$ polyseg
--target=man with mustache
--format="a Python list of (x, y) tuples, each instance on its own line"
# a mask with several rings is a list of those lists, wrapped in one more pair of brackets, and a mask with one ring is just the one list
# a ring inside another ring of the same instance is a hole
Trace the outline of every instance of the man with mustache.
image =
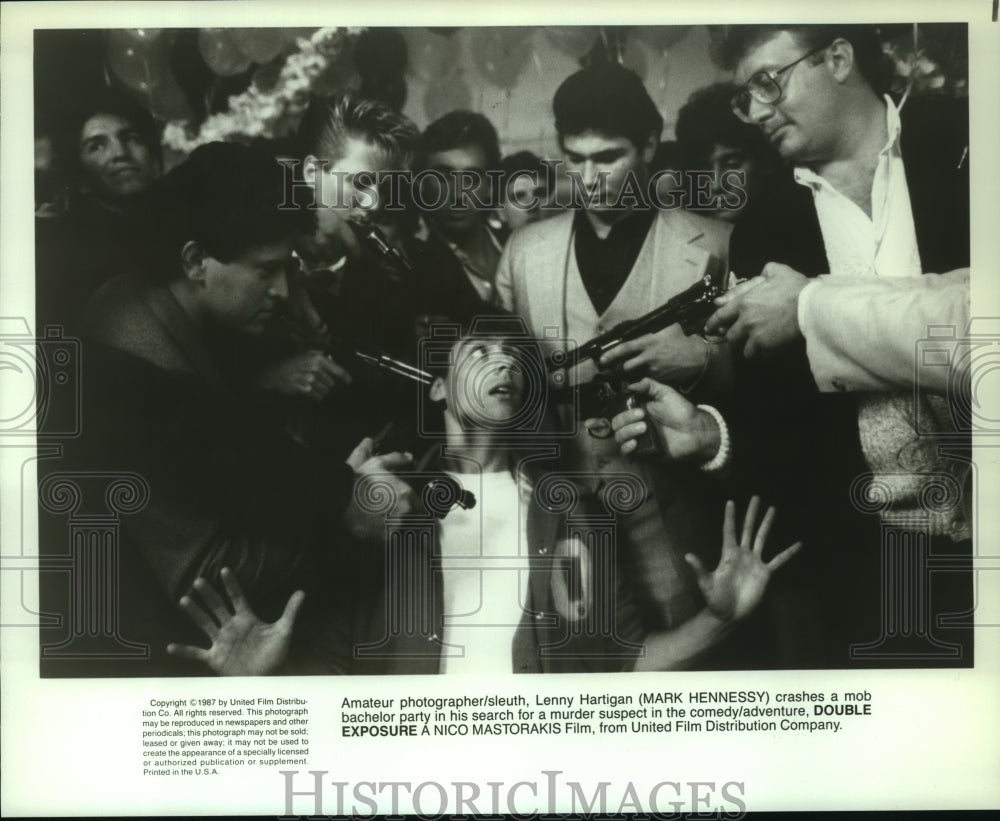
[[(790, 189), (787, 213), (812, 215), (812, 223), (794, 222), (798, 237), (773, 236), (770, 263), (762, 270), (736, 270), (740, 276), (762, 276), (763, 290), (750, 295), (746, 287), (731, 294), (729, 304), (709, 323), (713, 329), (728, 328), (729, 337), (754, 357), (780, 351), (804, 336), (810, 361), (822, 390), (883, 390), (912, 376), (880, 362), (869, 331), (843, 305), (850, 295), (827, 277), (809, 283), (806, 278), (828, 273), (836, 277), (876, 277), (886, 281), (933, 271), (961, 283), (969, 263), (968, 100), (904, 95), (896, 100), (880, 92), (887, 84), (888, 68), (873, 26), (730, 26), (719, 55), (743, 85), (732, 99), (733, 110), (741, 120), (757, 126), (789, 166), (797, 186)], [(867, 358), (876, 374), (867, 378), (852, 364)], [(826, 377), (839, 370), (853, 370), (852, 379)], [(831, 329), (846, 322), (855, 333), (840, 334)], [(734, 270), (743, 266), (743, 258), (733, 257)], [(924, 287), (933, 291), (941, 284), (928, 281)], [(890, 304), (892, 285), (884, 292)]]

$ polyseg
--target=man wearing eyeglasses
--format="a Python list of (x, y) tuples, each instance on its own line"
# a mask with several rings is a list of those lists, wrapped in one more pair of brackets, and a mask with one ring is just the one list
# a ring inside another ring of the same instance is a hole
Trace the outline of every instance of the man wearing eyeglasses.
[[(749, 281), (734, 289), (708, 323), (708, 330), (725, 334), (748, 358), (739, 371), (755, 395), (742, 420), (755, 435), (744, 439), (746, 461), (758, 461), (780, 506), (812, 511), (805, 539), (820, 564), (830, 552), (853, 548), (857, 560), (841, 563), (854, 597), (846, 607), (836, 580), (823, 582), (821, 564), (812, 569), (822, 619), (842, 619), (848, 644), (879, 639), (878, 601), (885, 591), (877, 585), (878, 536), (857, 506), (848, 505), (853, 481), (868, 474), (886, 491), (894, 507), (883, 516), (883, 527), (911, 513), (930, 533), (932, 554), (956, 556), (971, 552), (966, 464), (940, 457), (937, 437), (916, 434), (917, 425), (934, 418), (935, 433), (956, 433), (943, 396), (913, 396), (916, 342), (927, 335), (927, 324), (961, 324), (968, 313), (969, 228), (967, 102), (905, 95), (897, 100), (879, 92), (888, 85), (887, 65), (873, 26), (732, 26), (716, 53), (741, 87), (731, 102), (735, 115), (758, 126), (789, 166), (788, 231), (757, 240), (768, 247), (764, 270), (746, 270), (738, 227), (734, 233), (730, 267)], [(936, 629), (909, 662), (971, 664), (971, 629)], [(933, 574), (927, 594), (934, 614), (959, 612), (971, 603), (968, 574)], [(960, 503), (930, 514), (920, 505), (934, 476), (959, 489)], [(848, 661), (844, 643), (832, 645), (836, 661)]]
[[(968, 125), (967, 100), (904, 97), (897, 101), (878, 92), (888, 84), (887, 66), (874, 28), (862, 26), (732, 27), (718, 56), (743, 86), (731, 101), (735, 115), (757, 126), (788, 163), (798, 187), (787, 211), (796, 216), (795, 235), (774, 237), (772, 262), (761, 271), (740, 270), (738, 231), (734, 232), (732, 268), (743, 277), (763, 277), (736, 289), (709, 323), (709, 330), (722, 330), (751, 357), (766, 356), (804, 337), (811, 366), (821, 390), (885, 390), (912, 383), (912, 360), (872, 357), (873, 345), (901, 341), (882, 326), (877, 339), (852, 310), (852, 294), (825, 278), (811, 284), (806, 278), (818, 275), (877, 277), (884, 284), (873, 290), (868, 280), (867, 298), (898, 306), (899, 277), (949, 272), (945, 284), (966, 292), (969, 260)], [(941, 301), (940, 282), (927, 282), (912, 300), (919, 309)], [(946, 299), (950, 311), (937, 317), (938, 324), (968, 316), (960, 297)], [(912, 332), (911, 323), (902, 325), (900, 331)], [(802, 214), (816, 219), (802, 223)]]

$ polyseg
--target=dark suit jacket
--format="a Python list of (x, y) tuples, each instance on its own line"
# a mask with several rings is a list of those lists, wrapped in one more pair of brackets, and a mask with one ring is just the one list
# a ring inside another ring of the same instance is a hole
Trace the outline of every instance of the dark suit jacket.
[[(819, 394), (809, 368), (803, 342), (791, 351), (766, 361), (738, 361), (736, 399), (728, 412), (745, 493), (759, 493), (780, 508), (778, 531), (772, 539), (777, 545), (804, 538), (806, 550), (775, 579), (779, 588), (798, 599), (777, 616), (786, 621), (786, 666), (848, 667), (848, 644), (875, 639), (879, 629), (878, 516), (863, 515), (850, 503), (849, 490), (854, 477), (869, 471), (860, 446), (855, 397), (849, 394)], [(969, 207), (968, 106), (966, 100), (911, 97), (901, 111), (901, 149), (923, 271), (939, 273), (969, 265)], [(740, 277), (756, 276), (770, 260), (788, 265), (811, 277), (830, 271), (810, 189), (793, 182), (791, 168), (783, 171), (748, 222), (740, 222), (734, 230), (730, 252), (732, 270)]]
[[(419, 276), (420, 301), (427, 314), (446, 316), (460, 323), (467, 323), (477, 315), (495, 313), (496, 308), (482, 300), (477, 291), (469, 281), (461, 262), (443, 239), (435, 233), (431, 233), (415, 253), (415, 262)], [(507, 240), (507, 234), (497, 236), (501, 244)]]
[[(900, 145), (910, 198), (922, 267), (925, 273), (937, 273), (969, 266), (969, 242), (970, 201), (969, 196), (969, 121), (968, 100), (917, 96), (908, 99), (900, 113), (901, 124)], [(760, 192), (761, 206), (753, 204), (753, 219), (738, 223), (733, 231), (730, 248), (730, 267), (741, 278), (756, 276), (767, 261), (782, 262), (811, 277), (829, 272), (820, 228), (810, 189), (794, 182), (791, 167), (776, 174), (768, 189)]]

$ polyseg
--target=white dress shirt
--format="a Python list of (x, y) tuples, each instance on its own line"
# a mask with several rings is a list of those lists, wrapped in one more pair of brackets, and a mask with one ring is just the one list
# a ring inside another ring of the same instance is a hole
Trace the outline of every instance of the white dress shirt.
[[(879, 153), (871, 193), (871, 217), (825, 179), (807, 168), (795, 168), (795, 181), (811, 188), (831, 273), (808, 284), (799, 294), (798, 317), (813, 375), (821, 390), (865, 390), (913, 385), (917, 381), (916, 352), (918, 342), (927, 336), (927, 325), (916, 324), (906, 308), (918, 302), (924, 307), (923, 320), (930, 320), (942, 281), (924, 283), (900, 145), (901, 123), (896, 105), (886, 96), (887, 142)], [(908, 517), (917, 507), (927, 477), (939, 471), (952, 474), (961, 487), (965, 485), (967, 469), (939, 456), (936, 437), (917, 435), (918, 420), (924, 433), (929, 419), (937, 430), (953, 430), (946, 398), (906, 392), (857, 393), (859, 436), (868, 465), (883, 484), (891, 488), (894, 506), (883, 518)], [(962, 510), (940, 510), (931, 516), (931, 531), (958, 539), (969, 536), (969, 522)], [(961, 316), (962, 292), (956, 295), (957, 315)], [(944, 324), (949, 318), (947, 311), (932, 324)], [(915, 364), (909, 378), (904, 371), (909, 360)], [(911, 277), (912, 288), (900, 281)], [(891, 373), (894, 379), (880, 378)]]

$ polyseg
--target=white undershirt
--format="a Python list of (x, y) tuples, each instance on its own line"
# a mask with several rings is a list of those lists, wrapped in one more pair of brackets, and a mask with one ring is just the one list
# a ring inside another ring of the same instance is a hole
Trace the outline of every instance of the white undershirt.
[(444, 615), (443, 649), (440, 669), (441, 673), (510, 673), (512, 669), (512, 640), (522, 616), (522, 603), (526, 601), (528, 581), (528, 553), (525, 515), (519, 488), (509, 470), (499, 472), (450, 474), (465, 489), (476, 495), (477, 505), (470, 510), (454, 509), (440, 522), (439, 539), (443, 569)]
[(909, 195), (900, 147), (901, 124), (898, 111), (890, 98), (885, 97), (888, 140), (878, 155), (871, 193), (871, 218), (850, 198), (840, 192), (823, 177), (804, 167), (794, 168), (795, 181), (811, 189), (832, 276), (918, 276), (922, 272)]

